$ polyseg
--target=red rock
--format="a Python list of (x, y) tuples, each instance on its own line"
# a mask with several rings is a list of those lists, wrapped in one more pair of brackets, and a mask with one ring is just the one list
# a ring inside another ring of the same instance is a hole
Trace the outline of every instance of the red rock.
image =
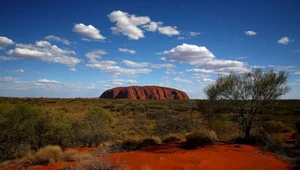
[(100, 98), (121, 99), (189, 99), (189, 98), (185, 92), (175, 89), (166, 87), (154, 86), (132, 86), (128, 87), (118, 87), (104, 91)]

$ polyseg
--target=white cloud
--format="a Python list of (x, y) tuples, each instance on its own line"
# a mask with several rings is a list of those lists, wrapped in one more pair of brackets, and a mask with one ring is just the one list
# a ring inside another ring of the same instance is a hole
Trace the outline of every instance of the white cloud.
[(279, 41), (278, 39), (278, 43), (281, 44), (287, 44), (293, 41), (291, 40), (287, 37), (282, 37)]
[(77, 58), (69, 56), (69, 55), (76, 54), (74, 51), (61, 49), (55, 45), (51, 45), (49, 42), (45, 41), (37, 41), (35, 45), (29, 44), (16, 44), (16, 48), (12, 50), (9, 50), (8, 54), (9, 54), (17, 58), (27, 59), (42, 60), (42, 61), (58, 63), (73, 66), (81, 62), (81, 60)]
[(77, 72), (78, 71), (74, 68), (69, 68), (69, 70), (73, 72)]
[(39, 83), (61, 83), (59, 81), (46, 79), (41, 79), (36, 81)]
[(0, 50), (5, 48), (6, 46), (14, 44), (13, 40), (10, 39), (6, 37), (0, 36)]
[(17, 73), (22, 73), (26, 72), (22, 69), (17, 69), (19, 70), (12, 70), (8, 72)]
[(72, 31), (77, 33), (81, 35), (82, 36), (87, 37), (94, 40), (105, 40), (106, 38), (100, 34), (100, 30), (99, 30), (92, 25), (86, 25), (82, 23), (78, 24), (75, 24), (72, 30)]
[(296, 71), (298, 72), (294, 72), (295, 75), (300, 75), (300, 71)]
[(69, 45), (72, 43), (74, 43), (67, 40), (57, 36), (51, 35), (49, 35), (45, 37), (46, 40), (53, 41), (61, 42), (62, 44)]
[(176, 26), (173, 27), (169, 26), (165, 26), (163, 27), (159, 27), (158, 30), (161, 34), (164, 34), (168, 36), (179, 35), (180, 34), (179, 31), (178, 31)]
[(168, 51), (164, 51), (163, 54), (167, 55), (170, 57), (165, 59), (171, 61), (185, 62), (193, 65), (198, 64), (200, 64), (206, 61), (207, 60), (211, 60), (215, 57), (214, 56), (206, 47), (202, 46), (201, 46), (186, 44), (185, 43), (177, 46)]
[(201, 34), (198, 32), (190, 32), (190, 36), (197, 36)]
[[(87, 58), (89, 58), (89, 64), (86, 64), (87, 68), (88, 67), (100, 69), (101, 72), (107, 73), (113, 76), (118, 76), (122, 75), (131, 76), (137, 74), (149, 74), (153, 70), (144, 68), (134, 69), (123, 68), (116, 65), (117, 63), (118, 62), (107, 60), (99, 60), (101, 59), (101, 55), (103, 55), (108, 54), (104, 51), (102, 50), (98, 50), (95, 52), (90, 52), (86, 54)], [(136, 63), (131, 63), (132, 64), (134, 64), (131, 66), (137, 66)], [(128, 61), (127, 64), (130, 64)]]
[(135, 54), (137, 52), (135, 50), (123, 48), (121, 48), (117, 49), (121, 52), (127, 53), (126, 52), (131, 54)]
[(139, 63), (127, 60), (123, 60), (123, 62), (126, 66), (134, 68), (148, 67), (150, 63), (146, 62), (141, 62)]
[(18, 81), (18, 78), (10, 77), (0, 77), (0, 82), (14, 82)]
[(17, 60), (17, 58), (4, 56), (0, 56), (0, 60), (8, 61), (13, 60)]
[(173, 80), (180, 82), (188, 83), (192, 83), (192, 81), (190, 80), (178, 77), (175, 77)]
[(171, 64), (152, 64), (151, 67), (154, 68), (158, 69), (163, 68), (167, 68), (168, 69), (177, 67), (175, 65)]
[(106, 86), (110, 87), (113, 86), (119, 86), (127, 84), (135, 84), (138, 82), (135, 80), (131, 80), (117, 79), (112, 79), (114, 80), (110, 80), (108, 84)]
[(90, 63), (96, 63), (99, 61), (96, 59), (101, 59), (102, 54), (103, 55), (105, 55), (108, 53), (102, 50), (94, 50), (96, 51), (92, 51), (85, 54), (85, 55), (89, 60)]
[(258, 34), (257, 33), (253, 31), (248, 30), (250, 31), (245, 31), (244, 33), (249, 36), (253, 36)]
[(155, 22), (153, 21), (148, 24), (143, 26), (143, 28), (144, 28), (148, 31), (154, 32), (158, 30), (157, 29), (161, 26), (162, 26), (163, 23), (161, 22)]
[(119, 11), (112, 11), (108, 16), (111, 22), (116, 22), (116, 26), (111, 28), (114, 34), (118, 34), (121, 33), (129, 37), (129, 39), (136, 40), (140, 39), (145, 37), (142, 30), (138, 27), (148, 23), (151, 21), (149, 17), (147, 16), (141, 16), (131, 15), (125, 12)]
[(216, 59), (212, 52), (209, 51), (206, 47), (202, 46), (193, 45), (187, 44), (177, 45), (176, 47), (171, 49), (172, 50), (165, 51), (162, 53), (169, 56), (170, 57), (165, 59), (168, 61), (174, 61), (188, 63), (192, 65), (197, 65), (197, 67), (198, 68), (186, 70), (189, 71), (199, 72), (214, 73), (220, 73), (239, 72), (243, 72), (248, 71), (247, 67), (247, 63), (241, 62), (240, 61), (224, 60)]
[(184, 36), (180, 36), (179, 38), (178, 36), (178, 40), (184, 40), (186, 38)]
[(238, 57), (235, 59), (239, 60), (242, 60), (247, 58), (247, 56), (242, 56), (244, 57)]

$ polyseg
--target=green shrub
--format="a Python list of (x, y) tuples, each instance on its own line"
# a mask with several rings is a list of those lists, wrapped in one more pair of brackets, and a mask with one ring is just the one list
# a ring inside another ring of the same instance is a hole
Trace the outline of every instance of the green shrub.
[(140, 141), (135, 139), (129, 139), (124, 141), (123, 141), (121, 145), (120, 149), (130, 151), (130, 150), (134, 150), (137, 149), (140, 143)]
[(76, 159), (79, 153), (77, 150), (73, 149), (69, 149), (65, 151), (64, 151), (62, 155), (62, 160), (67, 161), (76, 161)]
[(214, 133), (212, 132), (206, 131), (203, 131), (199, 132), (195, 132), (190, 134), (186, 136), (186, 141), (184, 147), (184, 148), (189, 149), (196, 149), (198, 147), (202, 147), (204, 146), (213, 144), (214, 138), (212, 134)]

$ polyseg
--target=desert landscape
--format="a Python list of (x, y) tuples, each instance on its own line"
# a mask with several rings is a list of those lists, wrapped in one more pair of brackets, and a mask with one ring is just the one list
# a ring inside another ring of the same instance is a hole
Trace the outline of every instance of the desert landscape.
[(187, 0), (71, 0), (2, 0), (0, 6), (0, 170), (300, 170), (300, 163), (300, 0)]

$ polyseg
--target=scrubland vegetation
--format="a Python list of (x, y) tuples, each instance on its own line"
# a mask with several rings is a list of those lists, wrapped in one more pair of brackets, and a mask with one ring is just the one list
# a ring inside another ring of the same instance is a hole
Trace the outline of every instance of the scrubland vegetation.
[[(154, 146), (163, 143), (184, 142), (183, 149), (193, 149), (218, 142), (248, 144), (253, 144), (276, 153), (279, 157), (299, 163), (300, 151), (300, 100), (274, 100), (277, 97), (252, 101), (247, 98), (236, 98), (223, 100), (222, 96), (236, 96), (240, 94), (226, 94), (242, 87), (251, 88), (242, 84), (247, 81), (242, 81), (241, 87), (232, 88), (232, 84), (226, 84), (228, 88), (223, 89), (217, 86), (209, 86), (206, 90), (211, 100), (123, 100), (95, 99), (76, 98), (72, 99), (30, 98), (0, 98), (0, 161), (22, 158), (22, 163), (33, 164), (47, 164), (62, 161), (77, 161), (75, 165), (65, 169), (83, 169), (88, 166), (92, 169), (102, 169), (96, 166), (100, 166), (105, 169), (126, 169), (125, 165), (119, 162), (114, 162), (101, 153), (120, 151), (136, 150), (145, 147)], [(97, 147), (101, 150), (92, 154), (101, 155), (102, 159), (95, 159), (89, 154), (79, 153), (75, 150), (65, 149), (77, 147)], [(236, 80), (236, 77), (224, 77), (219, 83)], [(262, 89), (266, 88), (260, 83)], [(255, 113), (250, 109), (256, 109)], [(250, 92), (246, 94), (253, 96)], [(220, 98), (217, 94), (222, 94)]]

